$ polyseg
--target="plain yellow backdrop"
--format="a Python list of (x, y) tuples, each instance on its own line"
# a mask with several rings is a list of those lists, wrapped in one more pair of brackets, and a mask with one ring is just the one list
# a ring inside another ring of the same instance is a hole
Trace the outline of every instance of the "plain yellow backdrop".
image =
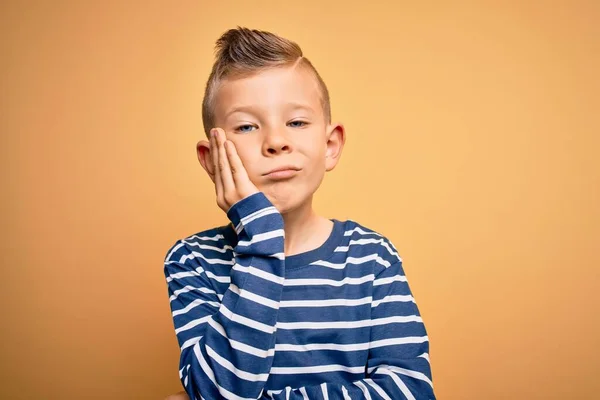
[(228, 221), (215, 202), (213, 186), (196, 159), (195, 144), (202, 136), (201, 105), (204, 85), (211, 67), (214, 42), (222, 32), (237, 25), (273, 31), (298, 42), (330, 87), (334, 119), (344, 122), (348, 136), (341, 162), (319, 188), (315, 206), (324, 216), (357, 221), (388, 236), (401, 252), (407, 276), (430, 335), (434, 385), (439, 399), (590, 399), (599, 397), (600, 297), (600, 138), (600, 3), (593, 1), (404, 2), (351, 1), (180, 1), (174, 2), (4, 1), (0, 6), (2, 210), (1, 399), (159, 399), (182, 388), (178, 377), (178, 350), (170, 314), (162, 262), (167, 249), (179, 238)]

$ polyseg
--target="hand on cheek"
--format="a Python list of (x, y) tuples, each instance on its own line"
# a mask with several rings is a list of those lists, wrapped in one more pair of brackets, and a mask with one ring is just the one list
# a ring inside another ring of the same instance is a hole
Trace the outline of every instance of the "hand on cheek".
[(211, 159), (214, 169), (214, 179), (218, 206), (225, 212), (228, 212), (232, 205), (245, 198), (255, 193), (259, 192), (258, 188), (251, 182), (233, 143), (226, 139), (224, 131), (220, 128), (213, 128), (210, 133), (210, 149)]

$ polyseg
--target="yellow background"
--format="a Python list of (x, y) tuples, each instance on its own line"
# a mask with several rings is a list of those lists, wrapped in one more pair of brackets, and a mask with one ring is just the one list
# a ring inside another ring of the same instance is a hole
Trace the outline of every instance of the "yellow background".
[(2, 355), (0, 397), (4, 399), (159, 399), (181, 389), (178, 376), (178, 349), (171, 319), (162, 262), (166, 251), (177, 239), (228, 221), (216, 206), (212, 184), (197, 162), (194, 145), (203, 136), (200, 106), (216, 38), (227, 29), (239, 25), (273, 31), (298, 42), (322, 74), (331, 92), (334, 119), (344, 121), (348, 137), (340, 165), (326, 177), (315, 202), (319, 212), (329, 217), (353, 219), (388, 236), (401, 252), (409, 281), (430, 335), (434, 383), (439, 399), (590, 399), (599, 396), (599, 349), (600, 145), (600, 7), (598, 2), (360, 2), (311, 0), (300, 2), (263, 1), (235, 2), (3, 1), (0, 7), (2, 178)]

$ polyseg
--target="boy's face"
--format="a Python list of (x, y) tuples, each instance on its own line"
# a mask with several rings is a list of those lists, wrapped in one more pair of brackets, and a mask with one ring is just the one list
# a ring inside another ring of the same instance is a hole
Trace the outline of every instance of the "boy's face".
[[(228, 140), (233, 142), (251, 180), (282, 213), (293, 210), (305, 203), (319, 187), (325, 172), (333, 169), (339, 160), (345, 139), (343, 126), (339, 124), (328, 124), (324, 116), (319, 87), (316, 78), (312, 72), (302, 67), (292, 66), (268, 69), (251, 76), (223, 81), (216, 94), (214, 104), (215, 126), (224, 130)], [(200, 141), (197, 146), (200, 162), (214, 181), (213, 166), (210, 160), (208, 141)], [(269, 174), (272, 170), (288, 166), (294, 167), (298, 171)]]

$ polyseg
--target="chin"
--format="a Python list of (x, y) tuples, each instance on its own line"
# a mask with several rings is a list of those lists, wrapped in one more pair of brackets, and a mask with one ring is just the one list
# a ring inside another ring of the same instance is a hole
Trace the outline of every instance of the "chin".
[(277, 209), (281, 214), (285, 214), (295, 210), (303, 205), (307, 200), (306, 196), (305, 196), (299, 191), (277, 191), (272, 190), (268, 191), (263, 191), (265, 195), (269, 200)]
[(322, 181), (322, 176), (321, 179), (301, 180), (293, 180), (276, 182), (272, 182), (265, 184), (256, 185), (265, 195), (269, 200), (278, 210), (282, 214), (286, 214), (304, 206), (308, 203), (311, 203), (313, 195), (319, 187)]

